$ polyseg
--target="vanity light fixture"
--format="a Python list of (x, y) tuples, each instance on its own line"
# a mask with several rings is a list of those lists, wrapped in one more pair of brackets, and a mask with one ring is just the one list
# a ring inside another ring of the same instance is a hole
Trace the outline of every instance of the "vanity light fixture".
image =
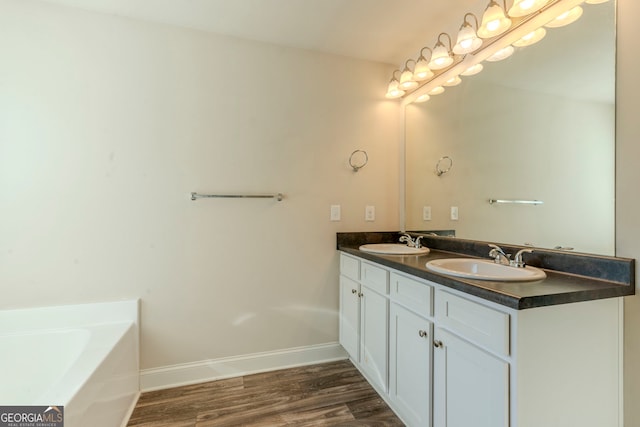
[(405, 63), (405, 66), (401, 74), (399, 85), (400, 90), (410, 90), (416, 88), (419, 83), (413, 80), (413, 72), (409, 68), (409, 62), (411, 61), (416, 62), (412, 59), (408, 59)]
[(503, 60), (511, 56), (514, 52), (514, 48), (511, 44), (507, 46), (494, 53), (493, 55), (486, 59), (487, 61), (491, 62), (495, 62)]
[(423, 51), (426, 49), (432, 53), (431, 48), (425, 47), (420, 51), (420, 55), (415, 65), (413, 74), (414, 80), (420, 81), (428, 79), (434, 75), (433, 71), (428, 66), (429, 61), (424, 57)]
[[(450, 35), (443, 32), (439, 34), (433, 50), (427, 47), (423, 47), (417, 60), (410, 59), (406, 61), (402, 72), (395, 70), (389, 83), (385, 97), (391, 99), (401, 98), (409, 93), (414, 93), (408, 98), (408, 102), (424, 102), (431, 96), (444, 93), (444, 86), (455, 86), (461, 82), (460, 76), (472, 76), (483, 70), (482, 61), (496, 62), (507, 58), (515, 52), (514, 46), (519, 48), (529, 46), (541, 40), (546, 34), (545, 27), (555, 28), (570, 24), (578, 19), (583, 14), (583, 9), (575, 4), (600, 4), (609, 0), (511, 0), (511, 9), (507, 9), (507, 0), (502, 0), (503, 7), (499, 5), (499, 0), (490, 0), (479, 26), (477, 16), (472, 13), (465, 14), (454, 47)], [(448, 40), (448, 49), (442, 39), (445, 35)], [(427, 49), (431, 53), (427, 60), (425, 53)], [(413, 72), (409, 66), (410, 61), (414, 63)], [(513, 24), (509, 16), (516, 18)], [(419, 88), (423, 89), (421, 93), (415, 92)], [(554, 19), (550, 18), (563, 11)], [(400, 72), (400, 78), (395, 74)]]
[(563, 13), (551, 21), (544, 25), (549, 28), (556, 28), (568, 25), (574, 22), (582, 16), (583, 10), (580, 6), (575, 6), (575, 7)]
[(512, 6), (508, 12), (509, 16), (514, 17), (520, 17), (528, 15), (539, 10), (547, 4), (551, 0), (515, 0)]
[(443, 86), (451, 87), (459, 85), (462, 81), (460, 77), (458, 76), (454, 76), (443, 83)]
[(389, 83), (387, 92), (385, 96), (389, 99), (394, 99), (402, 97), (405, 94), (404, 90), (399, 89), (399, 82), (395, 76), (395, 74), (400, 72), (400, 70), (395, 70)]
[(546, 34), (546, 30), (542, 27), (541, 27), (527, 34), (517, 41), (513, 43), (513, 46), (518, 47), (524, 47), (532, 45), (536, 43), (544, 38)]
[(484, 13), (480, 27), (477, 32), (478, 36), (484, 39), (495, 37), (503, 33), (509, 29), (511, 25), (511, 19), (507, 17), (505, 13), (506, 7), (506, 0), (503, 0), (504, 8), (499, 5), (495, 0), (491, 0)]
[(483, 67), (482, 63), (478, 63), (474, 65), (473, 65), (465, 70), (465, 71), (460, 74), (463, 76), (472, 76), (479, 73), (483, 70), (484, 66)]
[[(457, 36), (457, 41), (452, 50), (456, 54), (463, 55), (475, 51), (483, 44), (483, 40), (479, 38), (476, 32), (479, 27), (477, 17), (471, 13), (467, 13), (464, 17), (463, 22)], [(475, 30), (467, 18), (469, 16), (473, 17), (475, 24)]]
[[(448, 34), (443, 32), (439, 34), (436, 44), (432, 52), (431, 59), (428, 65), (430, 69), (435, 70), (439, 70), (447, 67), (452, 64), (454, 60), (450, 53), (451, 49), (451, 39)], [(449, 48), (445, 47), (440, 38), (444, 35), (447, 36), (449, 43)]]

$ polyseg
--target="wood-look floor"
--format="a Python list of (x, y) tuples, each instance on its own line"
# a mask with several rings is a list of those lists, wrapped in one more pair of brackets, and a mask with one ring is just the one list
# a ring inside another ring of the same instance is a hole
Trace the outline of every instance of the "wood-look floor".
[(184, 427), (239, 426), (398, 426), (404, 425), (349, 361), (339, 361), (222, 380), (171, 389), (142, 393), (127, 427)]

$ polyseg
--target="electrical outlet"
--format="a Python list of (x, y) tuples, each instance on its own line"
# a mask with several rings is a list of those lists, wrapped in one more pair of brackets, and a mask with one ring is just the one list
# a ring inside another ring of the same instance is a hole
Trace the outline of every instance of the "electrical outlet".
[(339, 205), (331, 205), (330, 210), (330, 221), (340, 221), (341, 219), (341, 206)]
[(374, 221), (375, 219), (375, 207), (373, 206), (366, 206), (365, 209), (365, 221)]
[(426, 221), (430, 221), (431, 219), (431, 207), (429, 206), (423, 206), (423, 220)]
[(458, 207), (456, 206), (451, 206), (450, 217), (451, 220), (457, 221), (459, 217), (458, 212)]

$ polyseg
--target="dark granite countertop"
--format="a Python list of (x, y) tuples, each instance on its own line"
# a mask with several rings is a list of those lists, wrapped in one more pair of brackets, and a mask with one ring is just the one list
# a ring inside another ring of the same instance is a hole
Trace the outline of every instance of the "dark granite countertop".
[[(486, 242), (468, 241), (427, 236), (423, 240), (425, 245), (431, 249), (430, 253), (423, 255), (382, 255), (363, 252), (357, 249), (363, 243), (397, 242), (398, 233), (339, 233), (337, 248), (344, 252), (397, 270), (424, 279), (518, 310), (530, 308), (631, 295), (635, 294), (635, 261), (631, 259), (599, 256), (583, 254), (568, 254), (550, 250), (538, 250), (525, 260), (528, 264), (544, 269), (547, 275), (547, 279), (531, 282), (505, 282), (465, 279), (440, 274), (427, 269), (426, 263), (434, 259), (477, 256), (478, 251), (488, 252)], [(502, 246), (512, 251), (519, 248), (514, 246)]]

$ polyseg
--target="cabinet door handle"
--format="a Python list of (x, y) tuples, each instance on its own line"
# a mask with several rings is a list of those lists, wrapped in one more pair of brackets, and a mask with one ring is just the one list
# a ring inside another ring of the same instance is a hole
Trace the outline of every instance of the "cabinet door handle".
[(361, 291), (359, 294), (358, 292), (358, 297), (363, 297), (364, 295)]
[(353, 289), (351, 290), (352, 294), (356, 294), (359, 292), (355, 289)]
[(443, 346), (443, 345), (442, 341), (438, 340), (434, 340), (433, 345), (434, 343), (434, 347), (438, 348), (442, 348)]
[(424, 338), (428, 336), (427, 332), (423, 330), (419, 330), (418, 332), (420, 337)]

